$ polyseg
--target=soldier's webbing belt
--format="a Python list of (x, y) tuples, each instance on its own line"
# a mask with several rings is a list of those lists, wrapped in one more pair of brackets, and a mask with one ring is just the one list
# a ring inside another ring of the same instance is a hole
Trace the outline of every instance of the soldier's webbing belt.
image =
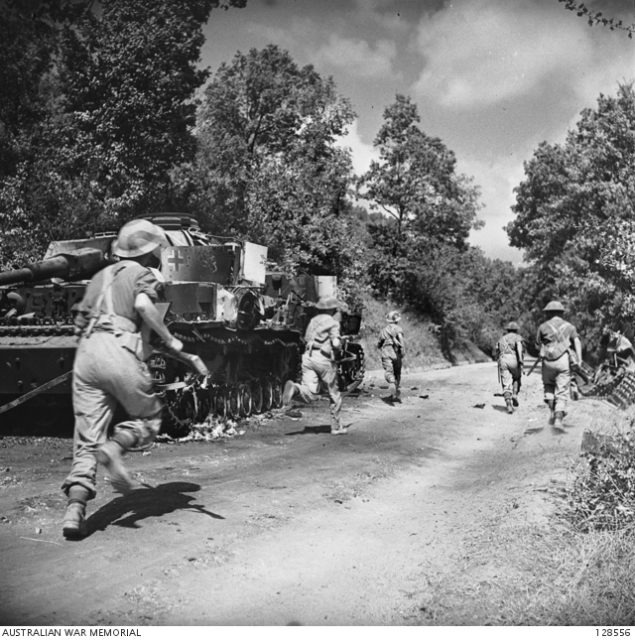
[[(83, 335), (85, 337), (89, 337), (94, 330), (106, 331), (114, 333), (129, 332), (134, 333), (138, 332), (138, 328), (135, 322), (130, 319), (115, 313), (112, 296), (112, 286), (115, 276), (126, 267), (123, 267), (114, 273), (115, 266), (104, 270), (104, 278), (100, 294), (94, 306), (95, 313), (92, 317)], [(105, 313), (101, 312), (102, 303), (105, 303), (106, 308)]]

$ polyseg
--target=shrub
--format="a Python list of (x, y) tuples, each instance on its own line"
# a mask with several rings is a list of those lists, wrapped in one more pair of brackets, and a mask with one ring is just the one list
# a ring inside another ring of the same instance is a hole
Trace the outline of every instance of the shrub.
[(609, 530), (616, 531), (635, 525), (635, 434), (633, 430), (635, 419), (631, 417), (627, 428), (611, 436), (591, 436), (592, 443), (582, 455), (584, 461), (577, 474), (568, 501), (567, 517), (576, 528), (584, 532), (596, 530)]

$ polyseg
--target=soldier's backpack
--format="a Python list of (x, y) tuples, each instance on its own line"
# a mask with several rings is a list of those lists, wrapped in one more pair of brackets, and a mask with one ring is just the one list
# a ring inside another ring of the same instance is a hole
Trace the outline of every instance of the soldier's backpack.
[(557, 339), (549, 343), (542, 345), (540, 351), (540, 357), (548, 361), (552, 361), (559, 358), (570, 349), (569, 338), (564, 335), (564, 330), (567, 326), (566, 322), (559, 326), (556, 326), (550, 322), (546, 322), (555, 335)]

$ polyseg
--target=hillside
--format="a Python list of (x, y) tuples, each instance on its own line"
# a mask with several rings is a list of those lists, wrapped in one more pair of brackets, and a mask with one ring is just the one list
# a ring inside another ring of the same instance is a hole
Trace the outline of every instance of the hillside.
[[(444, 356), (439, 342), (437, 327), (432, 322), (425, 320), (406, 310), (369, 297), (365, 301), (360, 339), (366, 355), (366, 367), (368, 371), (382, 369), (379, 353), (376, 344), (380, 330), (386, 323), (386, 314), (393, 309), (398, 309), (402, 316), (401, 324), (403, 328), (406, 341), (406, 354), (404, 362), (405, 372), (409, 370), (442, 368), (452, 366), (451, 362)], [(455, 364), (486, 362), (491, 359), (474, 345), (466, 341), (461, 348), (454, 351)]]

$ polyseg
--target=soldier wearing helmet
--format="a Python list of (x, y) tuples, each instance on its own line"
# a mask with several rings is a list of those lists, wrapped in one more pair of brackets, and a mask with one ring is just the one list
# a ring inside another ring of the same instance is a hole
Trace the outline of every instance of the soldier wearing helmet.
[(400, 388), (402, 365), (405, 348), (405, 344), (403, 330), (399, 324), (401, 317), (398, 311), (394, 310), (386, 314), (387, 325), (382, 329), (377, 343), (377, 347), (380, 351), (382, 364), (386, 381), (390, 384), (394, 385), (394, 393), (390, 399), (394, 402), (401, 402), (401, 392)]
[(550, 301), (543, 309), (548, 319), (539, 326), (536, 336), (536, 343), (540, 350), (540, 357), (542, 361), (542, 376), (544, 392), (544, 399), (550, 410), (550, 423), (559, 430), (563, 430), (563, 420), (566, 414), (567, 402), (570, 394), (571, 376), (571, 367), (582, 363), (581, 343), (575, 327), (561, 317), (564, 307), (559, 301)]
[(305, 332), (305, 351), (302, 358), (302, 379), (300, 385), (290, 380), (286, 382), (283, 392), (283, 404), (289, 407), (295, 395), (299, 395), (303, 402), (309, 403), (317, 399), (321, 382), (325, 384), (330, 398), (331, 424), (331, 435), (341, 435), (347, 433), (347, 428), (341, 425), (341, 415), (342, 398), (338, 385), (337, 371), (335, 360), (341, 351), (340, 325), (338, 315), (341, 304), (335, 297), (324, 297), (319, 299), (316, 305), (318, 312), (310, 321)]
[(519, 407), (518, 394), (520, 389), (524, 362), (524, 347), (519, 326), (516, 322), (512, 321), (506, 324), (505, 329), (506, 333), (499, 339), (496, 345), (496, 354), (498, 365), (499, 381), (501, 384), (508, 414), (514, 413), (514, 407)]
[[(158, 297), (159, 284), (151, 269), (160, 266), (160, 249), (168, 244), (164, 230), (146, 220), (134, 220), (121, 227), (112, 252), (121, 259), (98, 272), (88, 284), (75, 321), (80, 338), (74, 363), (72, 392), (75, 418), (74, 447), (72, 468), (62, 487), (69, 500), (63, 524), (63, 535), (68, 538), (80, 538), (86, 535), (85, 513), (86, 503), (95, 496), (95, 481), (98, 462), (106, 466), (114, 490), (124, 493), (132, 488), (131, 480), (122, 462), (122, 456), (131, 448), (149, 445), (160, 430), (162, 405), (154, 391), (152, 378), (143, 358), (150, 353), (141, 336), (141, 325), (156, 332), (169, 349), (179, 352), (183, 347), (182, 343), (171, 335), (154, 303)], [(117, 404), (126, 411), (130, 419), (115, 426), (109, 440), (107, 435)]]

